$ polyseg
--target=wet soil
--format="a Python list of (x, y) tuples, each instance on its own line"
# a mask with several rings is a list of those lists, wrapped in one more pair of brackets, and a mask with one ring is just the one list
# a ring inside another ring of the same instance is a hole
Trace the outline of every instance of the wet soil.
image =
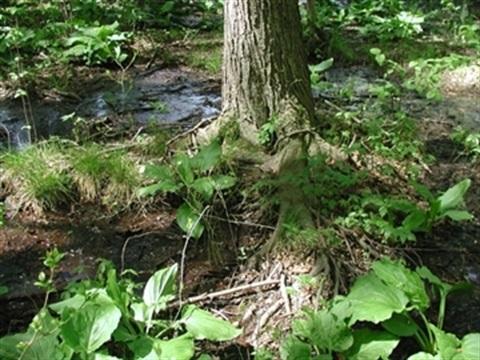
[[(84, 208), (46, 214), (42, 219), (28, 213), (19, 213), (14, 219), (7, 219), (6, 226), (0, 229), (0, 283), (9, 287), (9, 293), (0, 299), (0, 335), (18, 330), (27, 325), (43, 300), (43, 295), (34, 284), (38, 272), (44, 270), (40, 259), (47, 250), (56, 246), (67, 254), (55, 279), (60, 288), (70, 281), (94, 276), (98, 257), (112, 260), (120, 269), (133, 268), (146, 277), (154, 271), (180, 259), (183, 243), (182, 234), (174, 224), (174, 209), (167, 207), (139, 211), (108, 217), (97, 207), (87, 206)], [(466, 198), (467, 208), (476, 218), (470, 223), (456, 223), (446, 222), (436, 226), (432, 232), (404, 250), (405, 256), (415, 265), (424, 264), (445, 281), (469, 280), (476, 286), (473, 294), (452, 296), (447, 309), (445, 329), (460, 335), (470, 332), (480, 332), (480, 178), (480, 164), (458, 155), (462, 149), (449, 138), (454, 127), (460, 124), (474, 131), (480, 131), (480, 94), (450, 89), (443, 103), (432, 103), (414, 98), (405, 106), (410, 116), (418, 119), (426, 151), (437, 159), (425, 175), (425, 183), (434, 191), (443, 191), (467, 176), (473, 181)], [(245, 271), (235, 266), (222, 270), (209, 262), (206, 252), (201, 245), (192, 251), (187, 263), (186, 287), (197, 293), (227, 288), (236, 282), (248, 283), (286, 273), (292, 276), (310, 272), (310, 258), (301, 262), (283, 257), (281, 266), (274, 259), (262, 265), (256, 272)], [(252, 316), (265, 317), (264, 325), (272, 329), (279, 324), (268, 323), (268, 311), (274, 312), (281, 300), (278, 290), (271, 297), (268, 288), (221, 300), (222, 311), (233, 318), (242, 318), (241, 325), (247, 328)], [(265, 345), (272, 339), (263, 336), (262, 327), (256, 326), (238, 341), (239, 345), (231, 348), (232, 358), (246, 351), (241, 347)], [(165, 101), (161, 94), (153, 96), (151, 90), (137, 90), (138, 99), (146, 98), (145, 102), (137, 101), (135, 106), (142, 108), (149, 118), (148, 111), (154, 111), (152, 101)], [(176, 75), (166, 71), (148, 74), (141, 80), (148, 89), (148, 82), (156, 78), (166, 83)], [(242, 245), (251, 245), (264, 239), (265, 231), (245, 233)], [(218, 96), (218, 83), (211, 82), (211, 94)], [(208, 110), (204, 113), (181, 115), (183, 119), (193, 116), (207, 116)], [(230, 242), (230, 252), (234, 258), (239, 258)], [(201, 100), (201, 106), (209, 106), (211, 99)], [(172, 86), (182, 80), (181, 75), (177, 82), (172, 80)], [(247, 311), (238, 310), (248, 304)], [(178, 92), (184, 88), (180, 84)]]

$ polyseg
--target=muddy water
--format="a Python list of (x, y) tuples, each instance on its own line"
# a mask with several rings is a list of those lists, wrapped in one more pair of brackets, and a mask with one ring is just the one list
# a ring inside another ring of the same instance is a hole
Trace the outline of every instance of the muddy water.
[(129, 120), (139, 125), (143, 125), (147, 123), (170, 124), (185, 122), (193, 123), (207, 117), (216, 116), (219, 112), (221, 100), (219, 83), (215, 80), (203, 77), (184, 69), (164, 69), (139, 75), (132, 79), (92, 92), (80, 102), (74, 102), (65, 100), (59, 101), (31, 98), (25, 106), (20, 99), (0, 102), (0, 141), (3, 145), (21, 148), (29, 145), (36, 134), (39, 139), (45, 139), (55, 135), (62, 136), (69, 136), (73, 125), (70, 121), (62, 121), (63, 116), (74, 113), (87, 121), (93, 121), (98, 118), (111, 117), (121, 117)]

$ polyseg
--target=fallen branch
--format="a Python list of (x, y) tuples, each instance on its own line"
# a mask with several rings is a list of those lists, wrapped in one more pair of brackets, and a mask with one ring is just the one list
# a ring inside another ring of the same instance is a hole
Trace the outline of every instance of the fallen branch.
[[(264, 280), (264, 281), (243, 285), (233, 288), (228, 289), (206, 294), (204, 294), (188, 298), (181, 303), (194, 303), (199, 302), (203, 300), (211, 300), (215, 298), (240, 292), (247, 290), (251, 290), (260, 287), (272, 285), (278, 285), (280, 280)], [(177, 301), (174, 305), (178, 305)]]

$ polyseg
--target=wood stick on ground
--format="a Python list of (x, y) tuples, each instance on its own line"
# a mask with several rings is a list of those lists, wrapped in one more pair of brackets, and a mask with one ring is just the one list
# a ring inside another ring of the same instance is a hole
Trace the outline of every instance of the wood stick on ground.
[(281, 274), (280, 281), (280, 290), (287, 314), (291, 312), (291, 308), (289, 298), (286, 290), (285, 279), (285, 275), (283, 274)]
[(260, 318), (260, 319), (255, 328), (253, 338), (257, 340), (259, 339), (261, 331), (268, 321), (278, 310), (282, 305), (284, 301), (282, 300), (284, 299), (279, 299), (266, 311), (264, 313)]
[(272, 285), (279, 285), (279, 279), (272, 279), (270, 280), (266, 280), (259, 282), (248, 284), (243, 285), (233, 288), (210, 293), (203, 294), (196, 296), (188, 298), (183, 303), (193, 303), (198, 302), (204, 300), (211, 300), (218, 297), (234, 294), (238, 292), (247, 291), (260, 287)]

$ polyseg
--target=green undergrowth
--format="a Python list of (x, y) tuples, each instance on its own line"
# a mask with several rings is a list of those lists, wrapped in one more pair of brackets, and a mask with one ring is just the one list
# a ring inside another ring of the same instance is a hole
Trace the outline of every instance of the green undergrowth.
[[(335, 359), (339, 357), (346, 359), (388, 359), (401, 341), (410, 338), (417, 342), (419, 351), (411, 350), (407, 355), (409, 360), (468, 360), (480, 357), (480, 333), (467, 334), (460, 339), (456, 335), (446, 332), (443, 328), (447, 298), (451, 294), (457, 292), (472, 292), (473, 284), (462, 282), (452, 285), (443, 282), (425, 267), (418, 267), (414, 270), (407, 269), (402, 263), (385, 258), (372, 264), (372, 270), (367, 274), (357, 278), (350, 291), (346, 296), (338, 296), (324, 305), (321, 310), (314, 311), (309, 309), (304, 310), (301, 318), (295, 319), (292, 324), (292, 331), (285, 339), (280, 348), (280, 356), (282, 360), (305, 359)], [(436, 306), (436, 318), (431, 317), (431, 308)]]
[(232, 340), (240, 335), (242, 331), (225, 320), (221, 319), (193, 304), (182, 304), (177, 276), (179, 268), (177, 264), (158, 270), (144, 283), (135, 280), (138, 274), (131, 270), (118, 274), (112, 263), (105, 260), (98, 266), (98, 274), (95, 279), (69, 284), (60, 297), (60, 301), (48, 302), (50, 295), (58, 290), (54, 287), (54, 277), (60, 262), (65, 255), (54, 248), (45, 255), (44, 264), (48, 270), (39, 274), (36, 284), (46, 292), (44, 305), (38, 312), (25, 332), (10, 335), (0, 338), (0, 357), (5, 360), (34, 359), (168, 359), (213, 359), (205, 352), (199, 351), (198, 345), (200, 341), (220, 342)]

